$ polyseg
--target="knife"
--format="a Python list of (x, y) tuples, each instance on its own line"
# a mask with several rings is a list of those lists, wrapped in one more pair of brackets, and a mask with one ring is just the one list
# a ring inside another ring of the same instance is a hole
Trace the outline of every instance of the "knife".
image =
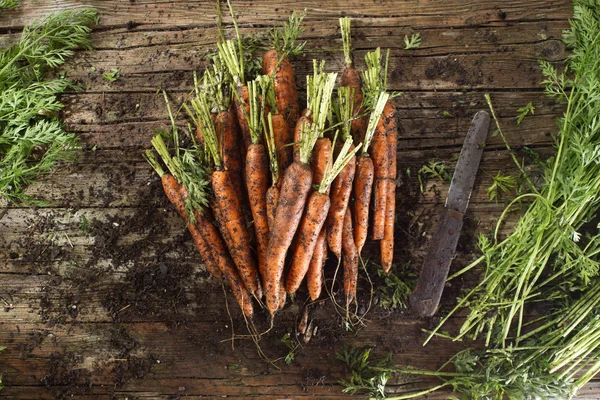
[(479, 111), (475, 115), (468, 131), (452, 178), (445, 205), (445, 211), (429, 244), (417, 285), (411, 295), (410, 300), (412, 310), (422, 316), (432, 316), (437, 309), (446, 281), (451, 263), (455, 253), (463, 222), (463, 217), (466, 212), (489, 128), (490, 118), (487, 112)]

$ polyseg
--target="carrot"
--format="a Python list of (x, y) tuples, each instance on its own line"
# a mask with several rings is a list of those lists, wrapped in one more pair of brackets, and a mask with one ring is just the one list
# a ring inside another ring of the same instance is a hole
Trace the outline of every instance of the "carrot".
[[(339, 260), (341, 256), (342, 248), (342, 229), (344, 216), (350, 200), (355, 172), (356, 157), (353, 157), (344, 168), (333, 182), (331, 190), (331, 206), (329, 212), (327, 223), (327, 242), (329, 247)], [(353, 112), (353, 89), (346, 87), (340, 87), (338, 90), (338, 101), (334, 111), (337, 119), (341, 124), (342, 139), (346, 142), (352, 143), (351, 127), (351, 123)]]
[(281, 167), (285, 170), (292, 161), (292, 149), (283, 146), (291, 143), (293, 134), (299, 115), (299, 104), (294, 71), (288, 56), (300, 54), (304, 44), (295, 45), (296, 40), (302, 31), (300, 26), (304, 16), (304, 12), (298, 16), (294, 12), (281, 30), (275, 29), (271, 32), (272, 42), (272, 48), (264, 54), (262, 61), (263, 74), (272, 77), (278, 111), (287, 125), (287, 130), (277, 130), (276, 141), (278, 151), (285, 153), (281, 159)]
[(245, 154), (251, 142), (250, 133), (250, 129), (248, 125), (249, 103), (248, 86), (239, 84), (236, 88), (236, 94), (234, 97), (235, 113), (240, 129), (241, 135), (243, 139), (243, 149)]
[(293, 131), (285, 120), (283, 115), (279, 114), (272, 114), (272, 120), (275, 143), (275, 147), (277, 152), (277, 156), (280, 161), (281, 168), (284, 169), (290, 165), (293, 159), (292, 152), (292, 148), (291, 144), (293, 139)]
[(297, 121), (295, 125), (294, 133), (293, 138), (293, 159), (296, 160), (299, 158), (299, 152), (302, 132), (308, 124), (312, 123), (312, 119), (310, 116), (311, 114), (309, 109), (305, 109), (300, 117)]
[(363, 96), (361, 88), (362, 81), (360, 73), (353, 67), (351, 38), (350, 31), (350, 20), (348, 17), (340, 18), (340, 22), (345, 62), (345, 67), (340, 77), (340, 82), (342, 86), (347, 87), (354, 90), (353, 97), (353, 105), (354, 113), (351, 128), (353, 138), (355, 143), (359, 143), (363, 142), (367, 126), (368, 120), (363, 103)]
[(262, 141), (262, 136), (264, 128), (264, 102), (260, 100), (259, 92), (260, 79), (249, 82), (248, 89), (250, 107), (250, 111), (248, 121), (251, 138), (251, 142), (246, 155), (246, 185), (253, 219), (257, 242), (258, 264), (259, 272), (264, 284), (264, 279), (266, 272), (266, 254), (269, 238), (269, 230), (267, 210), (267, 195), (269, 175), (269, 156)]
[(306, 276), (308, 289), (311, 300), (314, 301), (320, 297), (323, 281), (323, 267), (327, 257), (327, 252), (326, 231), (322, 229), (319, 234), (312, 258)]
[(227, 280), (232, 291), (238, 303), (242, 309), (246, 317), (252, 318), (253, 314), (253, 307), (251, 298), (238, 274), (233, 261), (230, 256), (226, 246), (222, 239), (216, 226), (207, 218), (199, 212), (196, 216), (196, 224), (203, 235), (206, 243), (210, 243), (211, 250), (216, 263)]
[(342, 243), (342, 229), (344, 216), (347, 210), (352, 190), (352, 185), (356, 168), (356, 158), (352, 157), (348, 163), (333, 182), (331, 190), (331, 206), (329, 210), (327, 225), (327, 242), (332, 252), (339, 258), (341, 257)]
[[(178, 183), (174, 175), (165, 173), (159, 165), (151, 151), (146, 151), (146, 158), (161, 177), (163, 188), (168, 198), (174, 205), (179, 214), (187, 221), (188, 229), (200, 254), (212, 275), (220, 279), (224, 276), (228, 281), (232, 291), (244, 313), (248, 318), (252, 318), (253, 308), (250, 297), (241, 281), (218, 232), (215, 227), (205, 215), (196, 209), (192, 212), (194, 223), (189, 218), (185, 203), (190, 197), (186, 188)], [(185, 172), (181, 169), (185, 166), (180, 160), (177, 164), (172, 160), (161, 137), (157, 135), (152, 141), (153, 145), (172, 172), (182, 178)]]
[(348, 138), (336, 159), (335, 163), (326, 170), (317, 190), (311, 194), (306, 206), (306, 213), (302, 220), (298, 233), (298, 241), (292, 259), (291, 267), (287, 277), (286, 288), (287, 292), (291, 294), (295, 292), (299, 287), (307, 272), (317, 243), (318, 237), (327, 218), (330, 204), (328, 193), (331, 183), (347, 166), (353, 158), (357, 149), (353, 149), (352, 138)]
[(279, 189), (277, 185), (273, 185), (267, 190), (266, 199), (266, 208), (268, 225), (270, 230), (272, 230), (274, 224), (276, 207), (278, 202), (279, 196)]
[(397, 123), (395, 117), (395, 108), (393, 100), (388, 100), (386, 107), (390, 104), (390, 110), (394, 112), (386, 115), (384, 110), (385, 123), (388, 134), (388, 160), (389, 164), (388, 173), (388, 185), (386, 205), (386, 211), (384, 231), (384, 236), (380, 243), (381, 259), (381, 264), (384, 272), (388, 273), (392, 267), (394, 247), (394, 232), (396, 191), (397, 159)]
[(285, 172), (275, 215), (274, 227), (271, 232), (267, 253), (267, 266), (265, 291), (267, 307), (272, 315), (279, 307), (280, 287), (285, 257), (293, 239), (297, 228), (299, 224), (312, 182), (312, 171), (309, 165), (305, 162), (294, 161)]
[(217, 221), (223, 234), (224, 239), (229, 241), (228, 245), (230, 252), (241, 278), (249, 292), (258, 298), (262, 295), (261, 286), (258, 277), (257, 265), (251, 250), (251, 236), (247, 228), (242, 205), (238, 180), (240, 178), (232, 171), (223, 170), (223, 161), (219, 151), (216, 130), (210, 118), (210, 110), (214, 100), (210, 98), (208, 94), (204, 92), (199, 94), (189, 102), (193, 111), (186, 105), (186, 109), (194, 121), (198, 121), (203, 131), (207, 148), (214, 164), (211, 180), (215, 202), (218, 210)]
[(354, 232), (355, 242), (358, 252), (360, 253), (366, 241), (369, 216), (369, 207), (374, 177), (374, 170), (373, 161), (367, 150), (369, 147), (379, 120), (390, 94), (383, 92), (380, 93), (374, 108), (370, 116), (368, 126), (363, 144), (362, 152), (357, 160), (356, 170), (356, 174), (354, 182), (354, 205), (353, 209), (354, 213)]
[[(383, 238), (386, 212), (387, 190), (387, 181), (389, 165), (388, 156), (388, 152), (387, 131), (384, 122), (385, 118), (381, 117), (378, 122), (370, 144), (370, 153), (373, 159), (374, 167), (374, 188), (373, 225), (372, 236), (374, 240), (379, 240)], [(380, 94), (386, 90), (387, 76), (387, 69), (389, 57), (389, 49), (387, 52), (383, 68), (382, 65), (381, 51), (379, 47), (374, 51), (368, 52), (365, 57), (367, 68), (363, 73), (363, 81), (365, 85), (365, 103), (369, 106), (373, 107)], [(388, 115), (389, 107), (386, 103), (386, 110), (383, 111), (384, 115)]]
[(326, 172), (327, 163), (331, 156), (332, 144), (330, 138), (322, 137), (317, 140), (315, 146), (313, 150), (312, 165), (313, 171), (313, 185), (320, 185)]
[(305, 126), (302, 133), (298, 160), (295, 160), (285, 172), (282, 184), (274, 222), (267, 253), (266, 305), (272, 316), (276, 312), (280, 304), (281, 277), (283, 273), (285, 257), (300, 223), (304, 207), (311, 187), (313, 174), (309, 164), (310, 156), (326, 120), (331, 99), (331, 95), (337, 74), (325, 74), (316, 69), (313, 77), (308, 77), (310, 91), (307, 95), (311, 98), (318, 98), (313, 109), (315, 123)]
[(343, 279), (344, 281), (344, 293), (346, 297), (346, 302), (347, 306), (355, 299), (358, 274), (358, 267), (359, 257), (357, 249), (355, 245), (352, 229), (352, 222), (349, 208), (347, 209), (344, 218), (344, 222), (342, 236), (343, 253), (344, 273)]
[(227, 110), (222, 111), (217, 114), (214, 120), (214, 124), (223, 161), (224, 170), (233, 171), (239, 175), (242, 171), (242, 167), (239, 138), (240, 132), (235, 111), (229, 107)]
[(299, 287), (308, 269), (317, 241), (318, 236), (326, 219), (330, 204), (330, 200), (327, 194), (316, 191), (312, 193), (306, 205), (306, 214), (302, 219), (302, 223), (299, 229), (299, 233), (297, 245), (294, 253), (291, 267), (287, 277), (286, 287), (286, 291), (291, 294), (295, 292)]

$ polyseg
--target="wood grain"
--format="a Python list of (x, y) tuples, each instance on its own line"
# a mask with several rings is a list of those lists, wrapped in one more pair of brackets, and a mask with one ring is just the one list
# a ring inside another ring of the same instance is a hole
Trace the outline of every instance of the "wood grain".
[[(165, 89), (177, 107), (193, 89), (193, 71), (201, 72), (218, 37), (214, 2), (129, 0), (39, 0), (0, 15), (0, 48), (15, 43), (24, 25), (54, 11), (91, 5), (99, 10), (101, 21), (92, 34), (95, 51), (78, 51), (62, 70), (83, 89), (64, 95), (62, 116), (68, 128), (80, 136), (83, 150), (76, 164), (62, 166), (26, 191), (49, 203), (36, 209), (0, 203), (0, 319), (0, 344), (8, 347), (0, 356), (0, 371), (6, 388), (0, 393), (6, 399), (104, 399), (249, 398), (272, 399), (311, 397), (329, 399), (347, 399), (338, 380), (349, 377), (346, 368), (334, 357), (344, 346), (373, 347), (374, 358), (393, 352), (395, 364), (434, 370), (465, 345), (438, 339), (422, 348), (423, 330), (434, 327), (438, 319), (417, 319), (401, 311), (387, 312), (375, 306), (355, 331), (344, 331), (343, 320), (329, 300), (312, 307), (311, 317), (320, 330), (311, 340), (296, 351), (296, 359), (289, 367), (279, 360), (275, 367), (261, 359), (255, 345), (245, 337), (231, 342), (231, 332), (246, 335), (246, 326), (231, 295), (224, 296), (221, 285), (209, 277), (182, 222), (165, 200), (157, 178), (141, 156), (155, 130), (169, 126), (160, 88)], [(436, 179), (426, 180), (421, 194), (417, 171), (430, 160), (440, 160), (452, 168), (473, 114), (486, 106), (483, 93), (490, 92), (506, 138), (534, 173), (536, 169), (522, 146), (528, 146), (545, 158), (552, 154), (556, 120), (564, 109), (542, 93), (539, 58), (559, 64), (568, 54), (560, 39), (572, 14), (570, 1), (562, 0), (503, 1), (453, 0), (442, 2), (416, 0), (276, 2), (272, 0), (233, 1), (242, 33), (266, 37), (265, 30), (284, 21), (293, 9), (308, 11), (301, 40), (307, 40), (306, 53), (293, 59), (301, 94), (314, 57), (327, 60), (327, 70), (339, 72), (343, 63), (338, 17), (351, 16), (356, 66), (364, 68), (364, 53), (379, 46), (391, 49), (388, 85), (391, 90), (404, 92), (397, 100), (400, 132), (397, 157), (399, 170), (395, 263), (418, 268), (440, 214), (449, 184)], [(494, 229), (508, 195), (493, 203), (485, 192), (495, 172), (515, 173), (516, 169), (500, 138), (489, 137), (451, 272), (456, 271), (477, 257), (476, 236)], [(296, 322), (305, 300), (300, 295), (278, 316), (274, 329), (260, 339), (259, 345), (269, 359), (284, 357), (288, 351), (280, 340), (286, 332), (295, 337)], [(454, 304), (457, 295), (477, 279), (477, 272), (448, 283), (442, 302), (442, 313)], [(422, 378), (399, 376), (388, 382), (390, 393), (402, 393), (435, 384)], [(359, 281), (359, 310), (364, 313), (370, 298), (370, 287), (364, 275)], [(404, 35), (420, 32), (423, 44), (417, 49), (404, 50)], [(516, 110), (532, 101), (536, 113), (516, 125)], [(582, 398), (598, 398), (600, 390), (595, 380), (580, 391)], [(511, 231), (520, 211), (514, 211), (501, 226), (501, 235)], [(119, 67), (122, 78), (112, 83), (102, 78), (102, 72)], [(224, 16), (224, 34), (230, 38), (234, 31), (229, 16)], [(259, 313), (255, 322), (261, 331), (268, 327), (266, 316)], [(330, 285), (336, 263), (330, 260), (326, 272)], [(376, 254), (377, 244), (367, 243), (365, 254)], [(460, 320), (451, 320), (449, 330), (456, 329)], [(178, 114), (178, 123), (185, 127), (185, 115)], [(427, 398), (446, 399), (445, 392)]]

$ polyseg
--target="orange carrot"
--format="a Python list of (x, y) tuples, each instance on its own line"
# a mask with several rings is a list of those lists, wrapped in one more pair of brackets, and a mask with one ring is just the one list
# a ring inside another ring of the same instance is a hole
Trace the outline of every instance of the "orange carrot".
[(267, 215), (267, 200), (266, 196), (268, 188), (268, 181), (269, 177), (268, 166), (268, 158), (267, 153), (263, 145), (252, 143), (248, 148), (246, 156), (246, 185), (252, 213), (257, 242), (258, 264), (261, 277), (264, 277), (266, 272), (266, 260), (265, 260), (269, 237), (269, 229)]
[(240, 132), (237, 121), (235, 111), (231, 108), (227, 110), (219, 112), (214, 119), (215, 130), (216, 130), (220, 151), (222, 156), (224, 170), (233, 171), (239, 174), (242, 172), (242, 164), (240, 150), (240, 143), (239, 138)]
[(368, 225), (369, 219), (369, 206), (371, 197), (374, 174), (373, 159), (368, 155), (362, 155), (357, 158), (356, 169), (356, 173), (354, 181), (354, 204), (353, 208), (354, 224), (354, 236), (357, 249), (360, 254), (367, 238)]
[(210, 245), (214, 259), (221, 272), (226, 278), (233, 293), (244, 314), (248, 318), (252, 318), (253, 314), (253, 307), (250, 294), (246, 290), (244, 284), (240, 278), (233, 261), (230, 256), (226, 246), (222, 239), (216, 226), (204, 215), (200, 213), (196, 213), (196, 224), (203, 237), (205, 242)]
[(324, 123), (330, 106), (331, 96), (337, 75), (333, 73), (325, 73), (315, 68), (314, 77), (309, 77), (309, 97), (320, 100), (315, 102), (314, 120), (320, 123), (303, 125), (298, 153), (298, 157), (285, 172), (283, 179), (276, 211), (274, 227), (271, 233), (267, 254), (266, 305), (272, 317), (280, 305), (280, 289), (286, 254), (292, 242), (301, 220), (303, 210), (309, 195), (313, 178), (312, 170), (309, 164), (313, 149), (318, 137), (322, 135)]
[[(385, 213), (386, 207), (389, 162), (388, 164), (388, 152), (387, 131), (384, 122), (384, 115), (382, 115), (377, 125), (372, 141), (370, 150), (374, 164), (374, 179), (375, 177), (374, 187), (373, 227), (372, 234), (373, 241), (383, 239), (384, 233)], [(387, 111), (384, 108), (384, 113)]]
[[(340, 173), (344, 171), (350, 162), (354, 159), (354, 155), (357, 150), (353, 149), (352, 138), (348, 138), (343, 146), (340, 150), (335, 162), (333, 165), (328, 165), (318, 186), (318, 190), (312, 193), (306, 205), (306, 212), (302, 220), (298, 233), (298, 241), (292, 258), (292, 262), (286, 284), (286, 289), (289, 294), (294, 293), (298, 289), (308, 270), (317, 243), (318, 237), (328, 216), (330, 201), (328, 194), (330, 183), (338, 177)], [(324, 160), (323, 165), (329, 162)]]
[(356, 298), (356, 290), (358, 275), (358, 267), (359, 259), (358, 252), (355, 245), (352, 230), (352, 222), (349, 208), (347, 209), (344, 217), (344, 221), (342, 237), (343, 252), (344, 274), (343, 278), (344, 282), (344, 293), (346, 297), (346, 304), (347, 306)]
[(251, 142), (250, 135), (250, 130), (248, 124), (249, 105), (248, 90), (248, 86), (239, 84), (236, 88), (237, 93), (234, 97), (234, 102), (238, 124), (239, 124), (241, 135), (243, 139), (243, 153), (245, 154), (246, 151)]
[(327, 252), (326, 231), (322, 229), (319, 234), (312, 258), (306, 276), (308, 289), (311, 300), (314, 301), (320, 297), (323, 281), (323, 267), (327, 257)]
[(292, 148), (291, 144), (293, 140), (293, 129), (290, 129), (282, 114), (272, 114), (272, 122), (275, 142), (275, 146), (281, 169), (284, 170), (290, 165), (293, 159), (292, 154)]
[(344, 218), (349, 202), (352, 190), (352, 185), (356, 169), (356, 158), (352, 157), (348, 163), (333, 182), (331, 190), (331, 206), (329, 210), (327, 225), (327, 242), (332, 252), (340, 259), (342, 248), (342, 230)]
[(379, 94), (374, 108), (371, 113), (363, 145), (363, 150), (357, 161), (356, 168), (356, 174), (354, 182), (354, 234), (355, 242), (358, 252), (360, 253), (366, 241), (369, 216), (369, 207), (374, 178), (374, 169), (373, 160), (367, 151), (370, 145), (380, 120), (382, 112), (390, 95), (384, 92)]
[(310, 113), (306, 108), (300, 117), (297, 121), (295, 126), (293, 140), (294, 143), (293, 148), (293, 159), (296, 160), (299, 158), (299, 151), (302, 132), (305, 126), (312, 122), (312, 119), (310, 117)]
[[(387, 131), (388, 143), (388, 160), (389, 164), (388, 173), (388, 187), (386, 205), (386, 211), (384, 231), (384, 236), (380, 243), (381, 257), (381, 264), (384, 271), (388, 273), (392, 267), (394, 248), (394, 232), (396, 191), (397, 159), (397, 124), (394, 113), (390, 115), (385, 115), (386, 118), (385, 123)], [(395, 111), (393, 100), (388, 100), (393, 110)]]
[(267, 191), (266, 197), (267, 219), (270, 232), (273, 229), (275, 217), (275, 213), (279, 197), (279, 189), (276, 185), (272, 185)]
[(302, 220), (299, 230), (298, 241), (293, 255), (291, 267), (287, 277), (286, 287), (286, 291), (291, 294), (296, 292), (305, 276), (312, 258), (319, 234), (326, 219), (330, 204), (330, 200), (327, 194), (314, 191), (308, 200), (306, 207), (306, 213)]
[(219, 205), (221, 219), (217, 220), (224, 230), (227, 231), (232, 242), (230, 251), (241, 277), (244, 282), (247, 289), (259, 299), (262, 294), (260, 283), (258, 277), (256, 262), (251, 251), (251, 238), (246, 225), (246, 221), (242, 211), (242, 205), (236, 187), (239, 183), (234, 180), (233, 176), (230, 172), (222, 170), (215, 170), (212, 174), (212, 186), (216, 201)]
[(280, 284), (286, 255), (299, 224), (312, 182), (312, 171), (309, 165), (295, 160), (286, 171), (284, 175), (275, 217), (274, 228), (271, 232), (267, 253), (267, 268), (265, 293), (267, 307), (272, 314), (279, 308)]
[(317, 140), (315, 146), (313, 150), (312, 162), (313, 174), (313, 185), (320, 185), (326, 171), (327, 163), (331, 156), (332, 144), (330, 138), (322, 137)]

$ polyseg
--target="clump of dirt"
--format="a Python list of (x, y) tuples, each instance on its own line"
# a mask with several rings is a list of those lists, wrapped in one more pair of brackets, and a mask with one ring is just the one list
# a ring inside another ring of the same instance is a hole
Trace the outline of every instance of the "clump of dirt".
[(458, 57), (445, 57), (433, 59), (426, 68), (425, 74), (428, 79), (434, 79), (453, 80), (457, 85), (464, 86), (471, 86), (483, 83), (483, 81), (481, 69), (479, 61), (474, 62), (471, 69), (465, 67)]
[(83, 363), (83, 356), (74, 352), (66, 351), (62, 353), (52, 353), (48, 358), (48, 370), (41, 380), (41, 381), (53, 395), (57, 399), (71, 398), (78, 395), (82, 395), (89, 392), (91, 385), (91, 374), (88, 369), (77, 367)]
[(110, 343), (112, 347), (120, 350), (115, 358), (118, 360), (114, 368), (115, 382), (116, 388), (121, 387), (130, 380), (134, 378), (141, 378), (148, 374), (156, 362), (156, 358), (151, 354), (142, 355), (140, 356), (132, 354), (138, 352), (140, 347), (139, 343), (132, 338), (126, 328), (122, 326), (115, 326), (111, 328), (110, 337)]

